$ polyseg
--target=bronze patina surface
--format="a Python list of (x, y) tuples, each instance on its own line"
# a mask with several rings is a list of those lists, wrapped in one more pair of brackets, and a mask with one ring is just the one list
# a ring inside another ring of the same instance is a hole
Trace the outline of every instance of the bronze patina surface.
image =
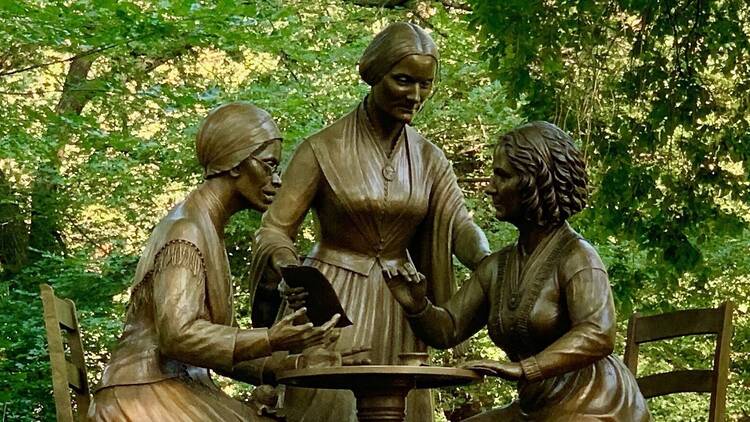
[(228, 396), (214, 385), (209, 375), (209, 369), (249, 382), (260, 383), (273, 378), (273, 370), (296, 362), (296, 358), (287, 359), (287, 352), (272, 353), (321, 343), (336, 320), (318, 328), (307, 325), (294, 325), (293, 319), (303, 315), (303, 309), (267, 329), (240, 329), (234, 325), (232, 285), (224, 242), (224, 227), (233, 214), (247, 208), (263, 212), (272, 200), (280, 183), (276, 169), (281, 149), (281, 136), (269, 113), (247, 103), (232, 103), (211, 111), (198, 132), (196, 149), (206, 180), (170, 211), (155, 228), (146, 245), (137, 268), (123, 333), (96, 389), (88, 417), (96, 421), (147, 420), (172, 421), (200, 420), (251, 421), (271, 420), (254, 409)]
[(606, 270), (595, 249), (570, 227), (566, 220), (585, 207), (588, 192), (584, 161), (569, 136), (551, 123), (535, 122), (515, 129), (502, 137), (494, 152), (493, 175), (487, 192), (492, 198), (497, 218), (518, 227), (518, 241), (485, 259), (452, 299), (441, 307), (433, 305), (425, 294), (427, 282), (413, 282), (399, 275), (389, 278), (388, 285), (409, 315), (409, 321), (416, 334), (434, 347), (447, 348), (465, 340), (486, 325), (491, 339), (510, 357), (510, 363), (487, 360), (466, 363), (466, 367), (494, 376), (517, 382), (518, 400), (508, 407), (473, 417), (470, 421), (568, 421), (585, 420), (648, 421), (650, 417), (646, 404), (630, 371), (613, 354), (616, 326), (613, 299)]
[[(386, 267), (398, 269), (405, 274), (418, 278), (420, 272), (430, 278), (428, 294), (437, 304), (446, 301), (454, 291), (452, 264), (453, 254), (472, 269), (489, 254), (486, 237), (470, 218), (450, 163), (442, 152), (409, 125), (432, 91), (439, 60), (438, 50), (430, 36), (419, 26), (409, 23), (394, 23), (380, 32), (366, 49), (359, 63), (360, 76), (371, 88), (366, 98), (349, 113), (301, 143), (284, 173), (282, 188), (263, 219), (255, 239), (250, 273), (255, 276), (250, 290), (259, 285), (274, 288), (278, 278), (268, 277), (282, 267), (301, 263), (293, 241), (305, 216), (312, 209), (319, 224), (318, 241), (302, 264), (316, 267), (329, 279), (353, 325), (342, 329), (335, 346), (337, 350), (369, 349), (369, 358), (373, 364), (387, 365), (398, 364), (400, 353), (425, 351), (427, 346), (414, 336), (399, 305), (393, 298), (384, 282), (382, 271)], [(284, 409), (290, 421), (343, 422), (356, 420), (354, 397), (348, 392), (288, 388), (285, 394)], [(432, 421), (432, 404), (428, 391), (417, 391), (410, 395), (407, 419), (414, 422)], [(302, 303), (290, 300), (296, 307)]]
[(471, 384), (480, 380), (481, 376), (471, 370), (456, 368), (421, 366), (400, 366), (368, 365), (366, 366), (351, 366), (292, 370), (281, 372), (278, 376), (279, 382), (302, 387), (352, 390), (357, 401), (357, 417), (360, 422), (369, 421), (404, 421), (405, 415), (406, 397), (410, 390)]

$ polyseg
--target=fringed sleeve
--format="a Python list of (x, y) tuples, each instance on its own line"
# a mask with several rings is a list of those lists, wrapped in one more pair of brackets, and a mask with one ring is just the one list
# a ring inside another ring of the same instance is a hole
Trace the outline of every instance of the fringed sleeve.
[(206, 276), (203, 255), (196, 245), (184, 240), (171, 240), (156, 255), (151, 279), (154, 320), (158, 334), (160, 349), (163, 354), (177, 360), (201, 367), (230, 371), (235, 363), (235, 357), (252, 358), (270, 355), (271, 351), (266, 330), (240, 330), (235, 327), (213, 323), (206, 302)]

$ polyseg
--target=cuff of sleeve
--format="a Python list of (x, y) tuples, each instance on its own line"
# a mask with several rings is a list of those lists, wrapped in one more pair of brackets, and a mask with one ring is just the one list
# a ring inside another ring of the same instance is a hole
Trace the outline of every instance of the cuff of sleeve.
[(268, 330), (264, 328), (258, 328), (254, 329), (239, 330), (235, 338), (234, 355), (234, 359), (235, 363), (242, 361), (258, 358), (271, 355), (273, 351), (271, 345), (268, 335)]
[(541, 370), (535, 357), (533, 356), (526, 359), (520, 361), (521, 366), (525, 377), (528, 381), (534, 382), (542, 379), (543, 377)]
[(425, 299), (425, 304), (422, 310), (419, 311), (415, 313), (409, 313), (405, 312), (406, 317), (410, 319), (419, 319), (423, 317), (431, 310), (433, 306), (430, 300), (426, 298)]
[(265, 359), (262, 367), (261, 384), (277, 385), (276, 377), (279, 372), (296, 369), (300, 367), (300, 354), (289, 354), (286, 352), (276, 352), (270, 357)]

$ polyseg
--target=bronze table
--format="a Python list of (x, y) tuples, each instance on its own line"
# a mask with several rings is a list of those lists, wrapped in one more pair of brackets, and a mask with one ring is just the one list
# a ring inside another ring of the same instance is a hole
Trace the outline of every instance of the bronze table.
[(358, 418), (359, 422), (384, 421), (403, 421), (405, 417), (405, 402), (408, 392), (415, 388), (432, 388), (470, 384), (480, 380), (481, 376), (470, 370), (448, 367), (375, 365), (365, 365), (361, 366), (349, 366), (301, 369), (281, 372), (277, 378), (278, 382), (288, 385), (298, 387), (332, 389), (351, 389), (356, 397)]

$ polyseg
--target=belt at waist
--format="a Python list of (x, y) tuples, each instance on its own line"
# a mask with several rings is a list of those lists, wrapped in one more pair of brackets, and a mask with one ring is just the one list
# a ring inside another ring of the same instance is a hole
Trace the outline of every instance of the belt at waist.
[(382, 268), (387, 265), (393, 267), (399, 267), (409, 263), (413, 264), (406, 248), (398, 253), (383, 255), (370, 255), (359, 252), (338, 248), (328, 245), (317, 243), (313, 248), (307, 257), (316, 260), (348, 270), (364, 276), (368, 276), (376, 262)]
[(171, 378), (188, 376), (193, 379), (204, 382), (210, 379), (207, 368), (198, 368), (182, 362), (162, 357), (157, 348), (152, 348), (127, 355), (118, 354), (114, 356), (112, 361), (106, 366), (100, 381), (93, 390), (95, 392), (101, 389), (114, 386), (148, 384)]

